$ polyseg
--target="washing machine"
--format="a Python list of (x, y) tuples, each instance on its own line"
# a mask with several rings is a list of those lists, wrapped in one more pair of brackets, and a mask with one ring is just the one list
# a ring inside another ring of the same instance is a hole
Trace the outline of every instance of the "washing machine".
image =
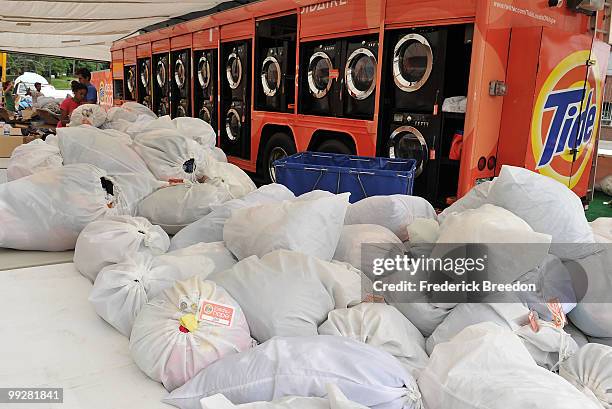
[(138, 59), (137, 69), (138, 69), (137, 73), (138, 75), (137, 80), (138, 86), (138, 90), (137, 94), (138, 98), (138, 102), (146, 106), (151, 109), (152, 107), (152, 87), (151, 80), (152, 76), (151, 67), (151, 59), (149, 58)]
[(170, 77), (169, 54), (158, 54), (153, 56), (153, 66), (154, 70), (153, 75), (153, 106), (152, 110), (159, 116), (170, 115), (170, 83), (169, 79)]
[(391, 48), (387, 53), (388, 57), (386, 75), (391, 81), (393, 106), (408, 112), (436, 113), (441, 109), (443, 95), (444, 77), (446, 61), (446, 50), (448, 29), (444, 27), (436, 27), (432, 28), (418, 28), (402, 31), (391, 31), (387, 34)]
[(137, 81), (136, 66), (134, 65), (124, 66), (124, 76), (125, 100), (132, 101), (136, 101), (137, 85)]
[(330, 41), (325, 43), (304, 43), (300, 53), (302, 61), (301, 65), (303, 74), (300, 89), (301, 98), (300, 113), (327, 116), (342, 116), (341, 85), (342, 75), (344, 71), (343, 52), (343, 41)]
[(217, 95), (216, 91), (217, 75), (217, 49), (205, 50), (195, 51), (193, 55), (193, 59), (195, 71), (194, 75), (195, 79), (194, 88), (194, 114), (199, 118), (209, 123), (217, 131)]
[(190, 54), (190, 50), (173, 51), (171, 55), (172, 74), (171, 83), (172, 83), (171, 92), (171, 117), (180, 117), (191, 116), (190, 97), (191, 79), (190, 68), (191, 70)]
[(220, 144), (222, 149), (229, 155), (245, 159), (250, 159), (250, 110), (251, 52), (251, 40), (246, 41), (238, 41), (221, 44), (221, 91)]
[(344, 73), (344, 117), (363, 119), (373, 119), (377, 80), (378, 39), (370, 37), (363, 39), (348, 39), (346, 51), (347, 58)]
[(391, 119), (390, 133), (387, 140), (386, 156), (391, 158), (414, 159), (416, 168), (413, 193), (431, 200), (435, 199), (436, 195), (438, 171), (438, 158), (441, 128), (440, 117), (429, 114), (395, 112)]
[(257, 89), (257, 109), (267, 111), (286, 112), (290, 111), (288, 103), (293, 100), (294, 90), (294, 81), (295, 75), (289, 73), (290, 69), (288, 59), (289, 51), (288, 46), (275, 47), (265, 48), (260, 58), (261, 63), (260, 76)]

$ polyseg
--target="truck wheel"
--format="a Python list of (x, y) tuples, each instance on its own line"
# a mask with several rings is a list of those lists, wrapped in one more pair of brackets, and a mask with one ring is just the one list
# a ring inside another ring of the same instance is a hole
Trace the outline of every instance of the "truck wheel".
[(349, 155), (354, 154), (348, 146), (339, 140), (332, 139), (322, 142), (316, 150), (316, 151), (321, 152), (332, 153), (343, 154), (347, 154)]
[(295, 154), (297, 151), (294, 141), (290, 136), (282, 132), (277, 132), (271, 136), (264, 150), (262, 174), (264, 183), (266, 184), (275, 182), (275, 171), (272, 165), (276, 160)]

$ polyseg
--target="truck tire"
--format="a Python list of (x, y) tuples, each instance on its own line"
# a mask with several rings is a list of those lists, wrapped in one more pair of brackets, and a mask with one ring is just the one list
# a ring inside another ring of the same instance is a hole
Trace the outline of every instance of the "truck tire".
[(263, 155), (262, 172), (262, 176), (264, 184), (273, 183), (275, 182), (275, 172), (272, 163), (276, 160), (295, 154), (297, 151), (294, 141), (290, 136), (283, 132), (277, 132), (272, 135), (266, 144)]
[(354, 153), (347, 145), (340, 141), (335, 139), (331, 139), (326, 141), (322, 142), (316, 150), (316, 151), (321, 152), (331, 153), (344, 154), (348, 154), (350, 155)]

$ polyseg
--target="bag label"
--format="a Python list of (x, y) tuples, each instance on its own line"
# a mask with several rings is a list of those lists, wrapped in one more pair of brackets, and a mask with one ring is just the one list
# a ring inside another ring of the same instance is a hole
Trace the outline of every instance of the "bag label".
[(235, 309), (231, 306), (213, 302), (208, 300), (202, 300), (200, 304), (200, 310), (198, 316), (198, 321), (205, 321), (224, 326), (231, 327), (234, 315)]

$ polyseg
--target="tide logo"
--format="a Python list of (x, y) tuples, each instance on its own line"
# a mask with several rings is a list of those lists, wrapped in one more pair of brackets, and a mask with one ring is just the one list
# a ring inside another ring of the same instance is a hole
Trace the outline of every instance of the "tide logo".
[(590, 50), (581, 50), (570, 55), (561, 61), (551, 72), (541, 88), (534, 107), (531, 131), (531, 143), (536, 170), (541, 173), (557, 180), (572, 188), (579, 182), (590, 160), (599, 125), (602, 85), (599, 68), (597, 64), (586, 67), (589, 71), (588, 78), (584, 69), (591, 56)]
[(101, 81), (98, 88), (99, 92), (99, 100), (102, 101), (105, 97), (105, 85), (104, 81)]
[[(590, 50), (581, 50), (571, 54), (561, 61), (551, 72), (541, 88), (533, 110), (533, 118), (531, 124), (531, 146), (535, 163), (535, 170), (544, 175), (551, 177), (572, 188), (579, 182), (590, 161), (599, 123), (601, 102), (602, 82), (599, 68), (597, 64), (586, 67), (588, 59), (592, 58)], [(588, 77), (585, 73), (588, 68)]]

